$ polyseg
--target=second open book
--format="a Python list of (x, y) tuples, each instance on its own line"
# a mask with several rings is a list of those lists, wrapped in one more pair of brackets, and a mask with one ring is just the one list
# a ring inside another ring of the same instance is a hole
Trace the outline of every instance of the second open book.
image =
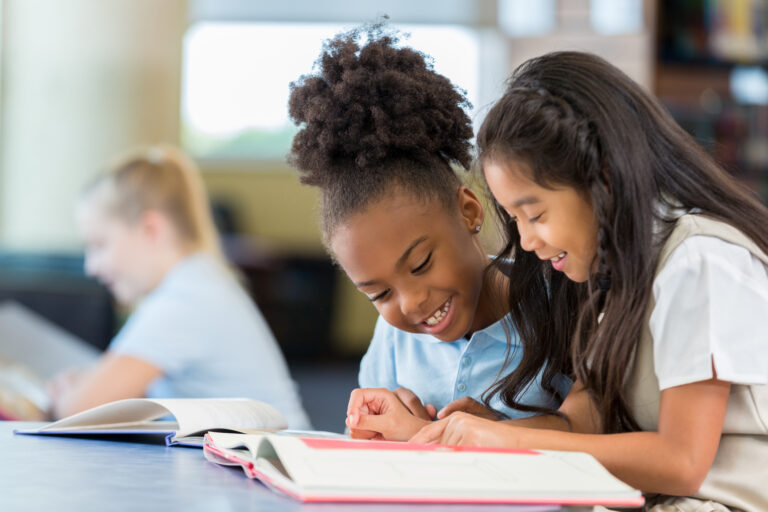
[(269, 404), (259, 401), (247, 399), (157, 399), (138, 398), (121, 400), (101, 405), (48, 424), (40, 428), (15, 430), (18, 434), (63, 435), (142, 434), (156, 434), (166, 436), (166, 443), (195, 446), (202, 446), (204, 433), (210, 430), (225, 430), (243, 432), (286, 429), (287, 423), (282, 414)]
[(258, 479), (271, 488), (305, 502), (376, 502), (511, 503), (537, 505), (576, 505), (639, 506), (644, 503), (641, 493), (612, 476), (596, 459), (585, 453), (524, 450), (506, 450), (343, 439), (306, 438), (271, 434), (250, 435), (209, 432), (205, 438), (204, 451), (207, 459), (218, 464), (240, 466), (249, 477)]

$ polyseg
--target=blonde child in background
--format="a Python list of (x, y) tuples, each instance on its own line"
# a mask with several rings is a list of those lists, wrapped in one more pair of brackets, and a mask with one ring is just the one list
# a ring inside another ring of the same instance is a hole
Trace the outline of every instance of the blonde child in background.
[(103, 282), (121, 304), (136, 307), (99, 361), (91, 368), (61, 375), (50, 383), (53, 417), (66, 416), (109, 401), (139, 397), (247, 397), (268, 402), (284, 414), (291, 428), (309, 428), (309, 423), (279, 347), (264, 318), (240, 284), (223, 256), (202, 181), (193, 162), (178, 150), (171, 147), (154, 147), (129, 155), (87, 187), (76, 209), (77, 222), (85, 244), (85, 272)]

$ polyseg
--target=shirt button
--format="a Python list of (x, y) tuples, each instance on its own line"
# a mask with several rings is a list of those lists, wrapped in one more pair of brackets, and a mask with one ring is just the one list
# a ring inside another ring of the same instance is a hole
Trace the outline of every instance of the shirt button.
[(462, 358), (462, 365), (464, 366), (468, 366), (471, 362), (471, 358), (467, 356), (466, 356)]
[(466, 390), (466, 385), (463, 383), (459, 383), (457, 387), (458, 390), (462, 392)]

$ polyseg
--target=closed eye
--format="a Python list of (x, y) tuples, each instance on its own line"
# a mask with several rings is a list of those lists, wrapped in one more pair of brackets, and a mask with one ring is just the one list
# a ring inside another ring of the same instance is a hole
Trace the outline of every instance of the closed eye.
[(383, 298), (389, 293), (390, 289), (387, 289), (377, 295), (368, 298), (372, 302), (373, 302), (377, 301)]
[(422, 263), (415, 268), (410, 272), (413, 274), (417, 274), (424, 270), (428, 264), (431, 260), (432, 253), (430, 252)]
[[(530, 223), (534, 223), (538, 221), (543, 215), (543, 213), (536, 216), (528, 219), (529, 224)], [(513, 217), (510, 217), (509, 223), (517, 223), (519, 219), (518, 218), (517, 216)]]

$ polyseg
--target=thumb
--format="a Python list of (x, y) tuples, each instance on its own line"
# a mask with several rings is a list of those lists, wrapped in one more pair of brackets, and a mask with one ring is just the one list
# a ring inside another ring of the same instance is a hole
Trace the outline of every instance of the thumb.
[(392, 419), (387, 415), (361, 413), (350, 417), (350, 428), (351, 428), (379, 433), (387, 437), (386, 435), (391, 429)]
[(430, 444), (439, 442), (446, 427), (446, 420), (432, 422), (431, 424), (425, 426), (409, 439), (409, 442), (420, 444)]

